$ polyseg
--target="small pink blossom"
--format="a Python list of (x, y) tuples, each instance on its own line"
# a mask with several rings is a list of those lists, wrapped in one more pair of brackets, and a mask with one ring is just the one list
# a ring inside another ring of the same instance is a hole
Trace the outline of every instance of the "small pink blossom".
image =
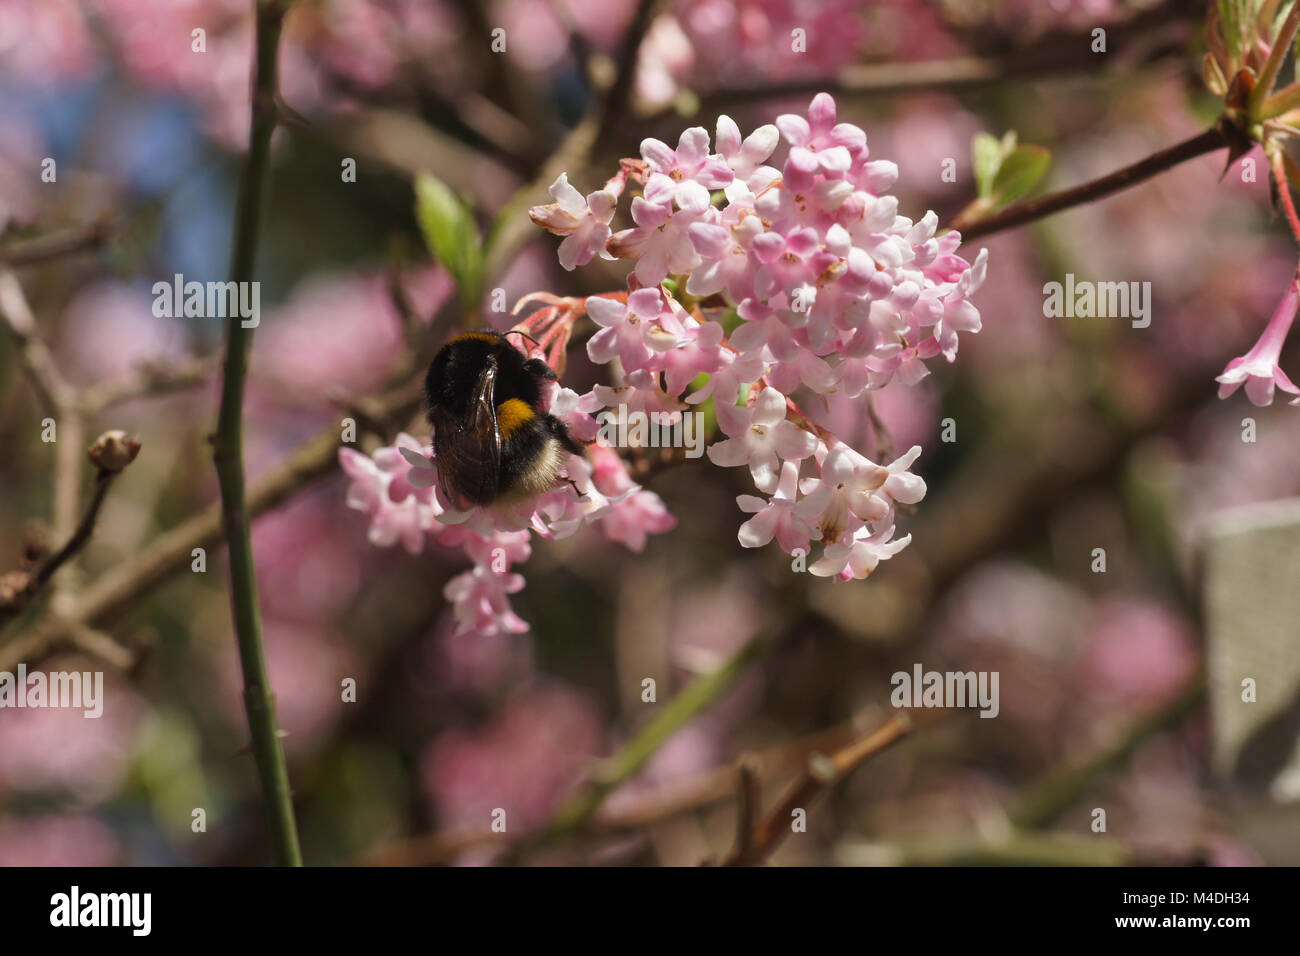
[(444, 596), (452, 603), (454, 616), (459, 631), (468, 631), (485, 635), (494, 635), (500, 633), (525, 633), (528, 629), (527, 623), (517, 616), (510, 607), (508, 596), (521, 590), (525, 583), (523, 576), (516, 573), (497, 574), (482, 566), (477, 566), (470, 570), (454, 577), (444, 586)]
[(743, 548), (763, 547), (775, 538), (784, 552), (791, 553), (800, 549), (807, 555), (809, 543), (815, 532), (815, 526), (810, 519), (810, 513), (815, 514), (815, 503), (810, 506), (807, 498), (797, 503), (799, 464), (788, 460), (782, 466), (780, 479), (773, 497), (769, 500), (747, 495), (738, 496), (737, 503), (743, 512), (754, 516), (742, 524), (738, 532), (738, 539)]
[(606, 408), (624, 409), (629, 412), (658, 413), (671, 416), (682, 410), (683, 404), (657, 386), (657, 377), (646, 370), (640, 370), (624, 376), (627, 384), (620, 386), (595, 385), (592, 392)]
[(834, 178), (841, 178), (849, 171), (854, 156), (866, 148), (866, 135), (861, 129), (851, 124), (836, 124), (836, 103), (828, 93), (818, 93), (810, 105), (807, 119), (796, 114), (786, 114), (778, 117), (776, 124), (791, 146), (784, 171), (785, 182), (791, 190), (801, 191), (812, 187), (815, 174), (821, 173)]
[[(1249, 352), (1230, 361), (1221, 375), (1215, 379), (1220, 383), (1218, 394), (1221, 399), (1229, 397), (1244, 383), (1248, 399), (1256, 406), (1266, 406), (1272, 404), (1275, 386), (1290, 394), (1300, 396), (1300, 390), (1278, 365), (1282, 349), (1300, 306), (1300, 278), (1294, 278), (1291, 282), (1285, 295), (1270, 319), (1263, 333)], [(1300, 405), (1299, 396), (1288, 404)]]
[(662, 293), (657, 285), (630, 293), (625, 304), (609, 298), (591, 297), (587, 303), (587, 313), (601, 329), (587, 342), (588, 357), (596, 364), (605, 364), (618, 357), (626, 371), (635, 371), (649, 363), (652, 353), (647, 341), (647, 333), (663, 310)]
[(777, 127), (771, 123), (761, 126), (742, 140), (738, 126), (729, 116), (720, 115), (717, 122), (716, 137), (719, 154), (731, 169), (737, 179), (748, 180), (770, 157), (779, 143), (780, 134)]
[(726, 405), (730, 406), (736, 403), (741, 388), (761, 377), (766, 367), (763, 357), (759, 352), (737, 357), (733, 352), (725, 351), (720, 355), (727, 363), (722, 370), (714, 373), (702, 387), (684, 398), (687, 404), (699, 404), (712, 397), (719, 406)]
[(718, 322), (699, 323), (688, 317), (688, 324), (683, 328), (681, 344), (666, 353), (663, 359), (666, 392), (671, 395), (680, 395), (699, 374), (719, 372), (730, 363), (730, 355), (722, 345), (724, 330)]
[(690, 226), (711, 211), (708, 189), (691, 179), (677, 184), (664, 174), (656, 173), (650, 177), (643, 195), (632, 200), (632, 217), (637, 226), (613, 234), (607, 242), (608, 251), (616, 258), (637, 258), (635, 274), (639, 282), (646, 287), (656, 286), (671, 273), (684, 274), (689, 272), (701, 261), (690, 234)]
[(609, 223), (613, 217), (617, 201), (615, 193), (608, 189), (601, 189), (587, 195), (585, 199), (568, 181), (566, 173), (561, 173), (548, 190), (556, 202), (530, 208), (529, 215), (534, 222), (554, 234), (566, 237), (559, 247), (558, 256), (562, 267), (571, 272), (576, 266), (586, 265), (598, 253), (604, 258), (612, 258), (604, 247), (611, 234)]
[(365, 512), (370, 518), (369, 541), (377, 546), (388, 547), (400, 542), (407, 551), (415, 555), (422, 552), (426, 535), (434, 525), (435, 517), (440, 511), (428, 489), (418, 489), (406, 480), (410, 469), (403, 457), (407, 452), (414, 452), (421, 447), (411, 436), (403, 433), (397, 438), (397, 446), (378, 450), (372, 458), (345, 447), (339, 449), (340, 466), (351, 480), (346, 499), (348, 507)]
[(608, 540), (621, 543), (634, 553), (642, 553), (649, 534), (665, 533), (676, 526), (677, 520), (668, 510), (661, 498), (653, 492), (645, 489), (638, 489), (622, 500), (612, 504), (608, 514), (599, 522), (599, 528)]
[(786, 396), (773, 388), (764, 388), (751, 407), (743, 408), (719, 404), (717, 410), (719, 425), (728, 438), (709, 447), (707, 451), (709, 459), (721, 467), (748, 466), (758, 489), (768, 493), (776, 491), (780, 475), (780, 460), (799, 461), (811, 455), (817, 446), (817, 438), (786, 418)]
[(676, 151), (658, 139), (647, 138), (642, 141), (640, 149), (642, 157), (653, 171), (666, 176), (674, 182), (692, 181), (709, 190), (725, 187), (734, 177), (732, 169), (722, 157), (709, 154), (709, 135), (703, 127), (691, 127), (680, 135)]
[(816, 576), (826, 577), (835, 576), (845, 581), (866, 578), (875, 570), (880, 560), (888, 559), (902, 550), (910, 543), (911, 535), (898, 539), (892, 539), (894, 529), (892, 525), (881, 531), (875, 532), (865, 525), (856, 531), (844, 534), (839, 540), (827, 546), (819, 559), (809, 566), (808, 571)]

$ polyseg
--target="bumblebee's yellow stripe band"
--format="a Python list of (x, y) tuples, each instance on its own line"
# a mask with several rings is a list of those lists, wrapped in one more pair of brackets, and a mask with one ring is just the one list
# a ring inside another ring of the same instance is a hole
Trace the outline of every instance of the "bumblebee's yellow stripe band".
[(452, 344), (458, 342), (469, 340), (483, 341), (492, 344), (498, 344), (498, 339), (491, 335), (486, 333), (478, 333), (472, 332), (462, 334), (450, 340), (447, 344)]
[(519, 399), (509, 399), (497, 406), (497, 420), (500, 433), (503, 438), (507, 438), (517, 429), (536, 415), (527, 403)]

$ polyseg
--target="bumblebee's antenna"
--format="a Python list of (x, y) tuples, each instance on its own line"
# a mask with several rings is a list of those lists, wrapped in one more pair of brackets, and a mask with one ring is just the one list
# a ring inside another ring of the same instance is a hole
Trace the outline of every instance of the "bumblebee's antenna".
[(518, 334), (532, 342), (539, 350), (542, 350), (542, 346), (537, 340), (527, 333), (517, 329), (512, 329), (507, 331), (504, 335), (514, 334)]

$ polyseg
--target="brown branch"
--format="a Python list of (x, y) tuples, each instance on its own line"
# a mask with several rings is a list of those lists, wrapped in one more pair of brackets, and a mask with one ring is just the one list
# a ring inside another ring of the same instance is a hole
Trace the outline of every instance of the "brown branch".
[(639, 50), (650, 24), (655, 0), (640, 0), (621, 44), (619, 71), (601, 103), (590, 109), (578, 124), (573, 127), (530, 182), (516, 190), (497, 214), (485, 240), (486, 263), (485, 274), (489, 283), (525, 245), (542, 234), (523, 213), (543, 195), (560, 173), (569, 172), (573, 181), (579, 184), (594, 150), (630, 112), (630, 102)]
[[(759, 781), (777, 779), (801, 768), (811, 753), (840, 747), (854, 736), (854, 722), (848, 721), (791, 743), (776, 745), (736, 762), (711, 769), (677, 782), (664, 785), (647, 794), (620, 801), (618, 807), (603, 807), (578, 831), (585, 834), (623, 833), (640, 829), (685, 813), (719, 804), (733, 798), (741, 785), (742, 765), (749, 765)], [(496, 843), (501, 837), (486, 826), (457, 832), (426, 834), (397, 840), (361, 854), (354, 862), (361, 865), (402, 866), (422, 866), (444, 863), (467, 851)]]
[(738, 841), (734, 850), (723, 862), (723, 866), (746, 866), (759, 864), (767, 858), (791, 831), (791, 818), (796, 810), (808, 808), (821, 794), (841, 781), (864, 762), (910, 734), (918, 722), (905, 711), (898, 711), (879, 727), (828, 756), (814, 753), (808, 760), (804, 772), (789, 786), (781, 800), (757, 825), (747, 839)]
[(761, 809), (761, 793), (759, 780), (754, 766), (751, 762), (741, 759), (738, 770), (739, 785), (738, 787), (736, 833), (734, 855), (738, 858), (748, 858), (753, 851), (752, 840), (757, 828), (757, 815)]
[[(52, 482), (53, 488), (53, 509), (52, 524), (55, 537), (65, 537), (75, 532), (81, 507), (83, 477), (85, 434), (85, 421), (79, 410), (74, 407), (63, 411), (57, 424), (59, 430), (55, 448)], [(64, 590), (66, 582), (61, 580), (57, 590)]]
[(16, 276), (9, 269), (0, 269), (0, 325), (4, 326), (14, 340), (19, 364), (28, 379), (45, 413), (57, 417), (75, 405), (75, 393), (60, 372), (49, 349), (36, 333), (36, 322)]
[(603, 140), (627, 115), (633, 89), (641, 44), (650, 26), (655, 0), (639, 0), (620, 46), (618, 71), (604, 98), (597, 127), (596, 142)]
[(1023, 225), (1063, 210), (1100, 199), (1138, 184), (1183, 162), (1231, 145), (1238, 136), (1225, 118), (1220, 120), (1215, 126), (1183, 142), (1155, 153), (1137, 162), (1094, 180), (1056, 193), (1011, 205), (994, 214), (969, 222), (960, 215), (947, 227), (959, 231), (966, 242)]
[(210, 381), (218, 365), (218, 356), (191, 356), (178, 360), (148, 362), (120, 378), (97, 383), (84, 389), (77, 403), (86, 414), (94, 414), (131, 399), (162, 395), (202, 385)]
[(109, 487), (116, 477), (116, 473), (100, 471), (96, 475), (92, 495), (85, 514), (75, 529), (73, 534), (61, 550), (44, 563), (33, 577), (32, 588), (33, 592), (37, 591), (47, 584), (57, 570), (83, 548), (93, 533), (95, 523)]
[(108, 242), (117, 233), (117, 227), (105, 216), (86, 224), (29, 239), (14, 241), (0, 245), (0, 265), (13, 267), (33, 264), (97, 248)]
[(122, 671), (131, 671), (138, 660), (136, 652), (120, 643), (110, 636), (93, 628), (83, 627), (75, 627), (69, 635), (70, 644), (78, 650), (95, 657)]
[[(100, 511), (110, 486), (123, 468), (133, 460), (140, 444), (116, 432), (108, 432), (91, 446), (89, 454), (97, 469), (93, 493), (85, 513), (63, 546), (31, 572), (14, 572), (6, 576), (8, 583), (0, 605), (0, 626), (22, 612), (49, 583), (56, 573), (83, 549), (93, 534)], [(14, 575), (25, 575), (25, 581), (19, 581)]]

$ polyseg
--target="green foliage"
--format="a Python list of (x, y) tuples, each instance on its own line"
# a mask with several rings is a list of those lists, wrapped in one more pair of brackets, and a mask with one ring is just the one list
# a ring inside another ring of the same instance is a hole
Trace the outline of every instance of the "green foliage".
[(1002, 161), (1001, 145), (995, 137), (986, 132), (978, 132), (972, 140), (972, 151), (975, 177), (978, 195), (982, 198), (990, 197), (994, 180)]
[(1051, 152), (1044, 147), (1026, 145), (1016, 148), (1003, 162), (994, 183), (994, 200), (1001, 206), (1015, 201), (1031, 192), (1047, 172), (1051, 162)]
[(972, 142), (972, 152), (977, 192), (981, 204), (989, 211), (1013, 202), (1029, 194), (1046, 174), (1051, 162), (1051, 152), (1044, 147), (1018, 144), (1016, 131), (1007, 131), (1000, 141), (987, 132), (977, 133)]
[(417, 220), (431, 254), (451, 274), (457, 285), (461, 303), (467, 307), (477, 304), (482, 295), (483, 275), (483, 254), (472, 210), (447, 185), (431, 174), (423, 173), (416, 178), (415, 187)]

